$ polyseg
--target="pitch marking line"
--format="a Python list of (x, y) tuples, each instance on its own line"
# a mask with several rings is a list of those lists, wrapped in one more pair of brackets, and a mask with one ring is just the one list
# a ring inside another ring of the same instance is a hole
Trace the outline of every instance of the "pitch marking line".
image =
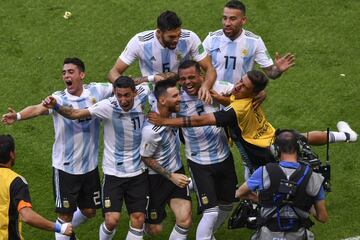
[(347, 239), (341, 239), (344, 240), (360, 240), (360, 236), (354, 236), (356, 237), (345, 238)]

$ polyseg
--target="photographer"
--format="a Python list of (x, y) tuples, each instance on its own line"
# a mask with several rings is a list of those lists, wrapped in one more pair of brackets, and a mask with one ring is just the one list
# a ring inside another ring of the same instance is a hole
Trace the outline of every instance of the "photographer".
[(313, 224), (309, 218), (311, 212), (318, 221), (325, 223), (328, 217), (325, 205), (325, 199), (324, 190), (322, 186), (323, 178), (320, 174), (313, 172), (310, 166), (298, 163), (298, 154), (300, 151), (300, 136), (295, 130), (281, 130), (275, 134), (274, 149), (275, 154), (280, 159), (280, 163), (270, 163), (265, 166), (258, 168), (254, 173), (236, 192), (236, 197), (243, 199), (247, 199), (260, 204), (260, 217), (258, 221), (258, 229), (251, 239), (289, 239), (294, 240), (301, 239), (314, 239), (313, 235), (308, 229)]
[(15, 163), (16, 154), (15, 153), (15, 146), (14, 139), (9, 135), (0, 135), (0, 239), (13, 239), (11, 240), (23, 239), (22, 234), (22, 226), (21, 222), (24, 222), (33, 227), (49, 231), (53, 231), (60, 234), (71, 236), (73, 232), (71, 223), (66, 223), (62, 224), (49, 221), (34, 211), (32, 207), (27, 181), (21, 176), (12, 170), (12, 168)]

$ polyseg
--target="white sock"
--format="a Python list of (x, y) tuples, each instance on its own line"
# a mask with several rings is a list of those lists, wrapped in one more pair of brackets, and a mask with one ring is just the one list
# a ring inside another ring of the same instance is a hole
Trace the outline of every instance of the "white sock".
[(185, 240), (187, 239), (187, 235), (189, 231), (189, 229), (186, 229), (181, 227), (176, 224), (175, 224), (171, 233), (169, 237), (169, 240)]
[(229, 205), (219, 205), (219, 212), (217, 220), (214, 227), (213, 233), (215, 233), (222, 225), (227, 219), (231, 213), (233, 207), (232, 204), (227, 204)]
[(343, 132), (336, 132), (332, 131), (330, 132), (329, 133), (329, 141), (330, 143), (341, 142), (345, 142), (347, 139), (347, 137), (345, 133)]
[(116, 230), (115, 228), (113, 231), (110, 231), (106, 228), (105, 223), (104, 221), (100, 226), (99, 231), (99, 240), (110, 240), (114, 237)]
[(75, 229), (77, 227), (81, 224), (87, 221), (88, 219), (85, 215), (84, 216), (79, 208), (77, 208), (77, 209), (73, 215), (72, 224)]
[(130, 226), (129, 225), (129, 230), (126, 237), (126, 240), (142, 240), (143, 238), (144, 233), (143, 229), (140, 229), (134, 228)]
[(198, 225), (196, 233), (196, 239), (199, 240), (211, 240), (212, 238), (214, 227), (216, 223), (218, 217), (219, 211), (219, 207), (212, 207), (214, 208), (207, 209), (205, 210), (201, 219)]
[[(71, 238), (68, 236), (66, 236), (59, 233), (55, 233), (55, 239), (58, 240), (68, 240)], [(56, 221), (56, 223), (62, 224), (65, 223), (67, 223), (63, 221), (58, 218)]]

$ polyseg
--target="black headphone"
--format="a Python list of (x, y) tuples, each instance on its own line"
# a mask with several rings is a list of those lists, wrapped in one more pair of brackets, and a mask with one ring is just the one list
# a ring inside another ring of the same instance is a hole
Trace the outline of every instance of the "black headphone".
[(300, 156), (302, 152), (302, 145), (301, 141), (302, 135), (298, 132), (296, 130), (290, 129), (277, 129), (275, 132), (274, 137), (272, 141), (272, 145), (270, 146), (270, 150), (272, 154), (276, 160), (279, 160), (280, 156), (280, 146), (279, 148), (280, 137), (279, 137), (282, 133), (287, 132), (291, 133), (294, 137), (296, 140), (296, 148), (298, 156)]

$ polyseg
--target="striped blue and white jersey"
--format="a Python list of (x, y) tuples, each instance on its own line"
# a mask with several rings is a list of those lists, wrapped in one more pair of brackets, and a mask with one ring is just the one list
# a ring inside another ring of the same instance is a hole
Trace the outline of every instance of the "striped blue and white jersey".
[[(200, 127), (182, 128), (183, 135), (185, 139), (185, 156), (192, 161), (202, 165), (206, 165), (218, 163), (224, 161), (229, 156), (230, 152), (226, 135), (224, 130), (222, 127), (210, 126), (204, 126)], [(181, 97), (180, 110), (178, 114), (181, 117), (195, 115), (200, 115), (214, 112), (219, 110), (219, 104), (207, 104), (197, 98), (199, 97), (188, 95), (185, 91), (181, 91)], [(233, 87), (231, 83), (220, 81), (216, 81), (213, 87), (214, 90), (219, 93), (225, 95), (230, 94)]]
[[(99, 119), (91, 118), (75, 120), (71, 120), (62, 116), (55, 111), (49, 111), (49, 113), (53, 114), (53, 119), (55, 134), (55, 141), (53, 145), (52, 158), (52, 164), (54, 168), (61, 170), (70, 174), (84, 174), (96, 169), (98, 162), (98, 151), (99, 143), (100, 123)], [(84, 109), (89, 107), (100, 101), (109, 97), (112, 95), (112, 85), (109, 83), (91, 83), (85, 86), (80, 97), (69, 94), (67, 90), (55, 92), (52, 95), (57, 101), (61, 105), (79, 109)]]
[(258, 63), (262, 69), (273, 65), (273, 62), (261, 37), (256, 35), (251, 32), (244, 29), (243, 30), (240, 36), (233, 41), (226, 37), (222, 29), (212, 32), (210, 32), (203, 42), (203, 45), (209, 55), (211, 56), (213, 65), (217, 73), (217, 80), (221, 80), (230, 82), (234, 84), (238, 80), (249, 71), (253, 69), (254, 62)]
[(178, 72), (178, 67), (184, 60), (192, 59), (198, 62), (204, 59), (207, 54), (203, 47), (200, 38), (193, 32), (188, 30), (182, 29), (180, 38), (176, 48), (172, 50), (162, 46), (156, 36), (156, 30), (147, 31), (136, 34), (129, 42), (124, 50), (119, 57), (123, 62), (129, 65), (137, 59), (139, 60), (140, 69), (143, 76), (147, 76), (170, 71), (174, 72)]
[[(162, 167), (171, 172), (174, 172), (178, 170), (182, 167), (182, 164), (180, 156), (180, 142), (178, 132), (178, 128), (169, 127), (165, 126), (156, 126), (146, 121), (142, 131), (142, 139), (141, 143), (140, 152), (141, 156), (146, 157), (152, 158), (159, 162)], [(149, 168), (149, 174), (157, 174), (156, 172)]]
[(140, 146), (143, 126), (145, 118), (144, 113), (144, 107), (147, 101), (149, 90), (147, 85), (141, 85), (137, 87), (137, 95), (134, 100), (133, 108), (126, 112), (122, 109), (115, 95), (114, 96), (99, 102), (88, 109), (90, 111), (91, 115), (102, 120), (104, 125), (104, 151), (102, 165), (104, 174), (111, 175), (118, 177), (132, 177), (138, 175), (145, 171), (145, 166), (140, 157)]

